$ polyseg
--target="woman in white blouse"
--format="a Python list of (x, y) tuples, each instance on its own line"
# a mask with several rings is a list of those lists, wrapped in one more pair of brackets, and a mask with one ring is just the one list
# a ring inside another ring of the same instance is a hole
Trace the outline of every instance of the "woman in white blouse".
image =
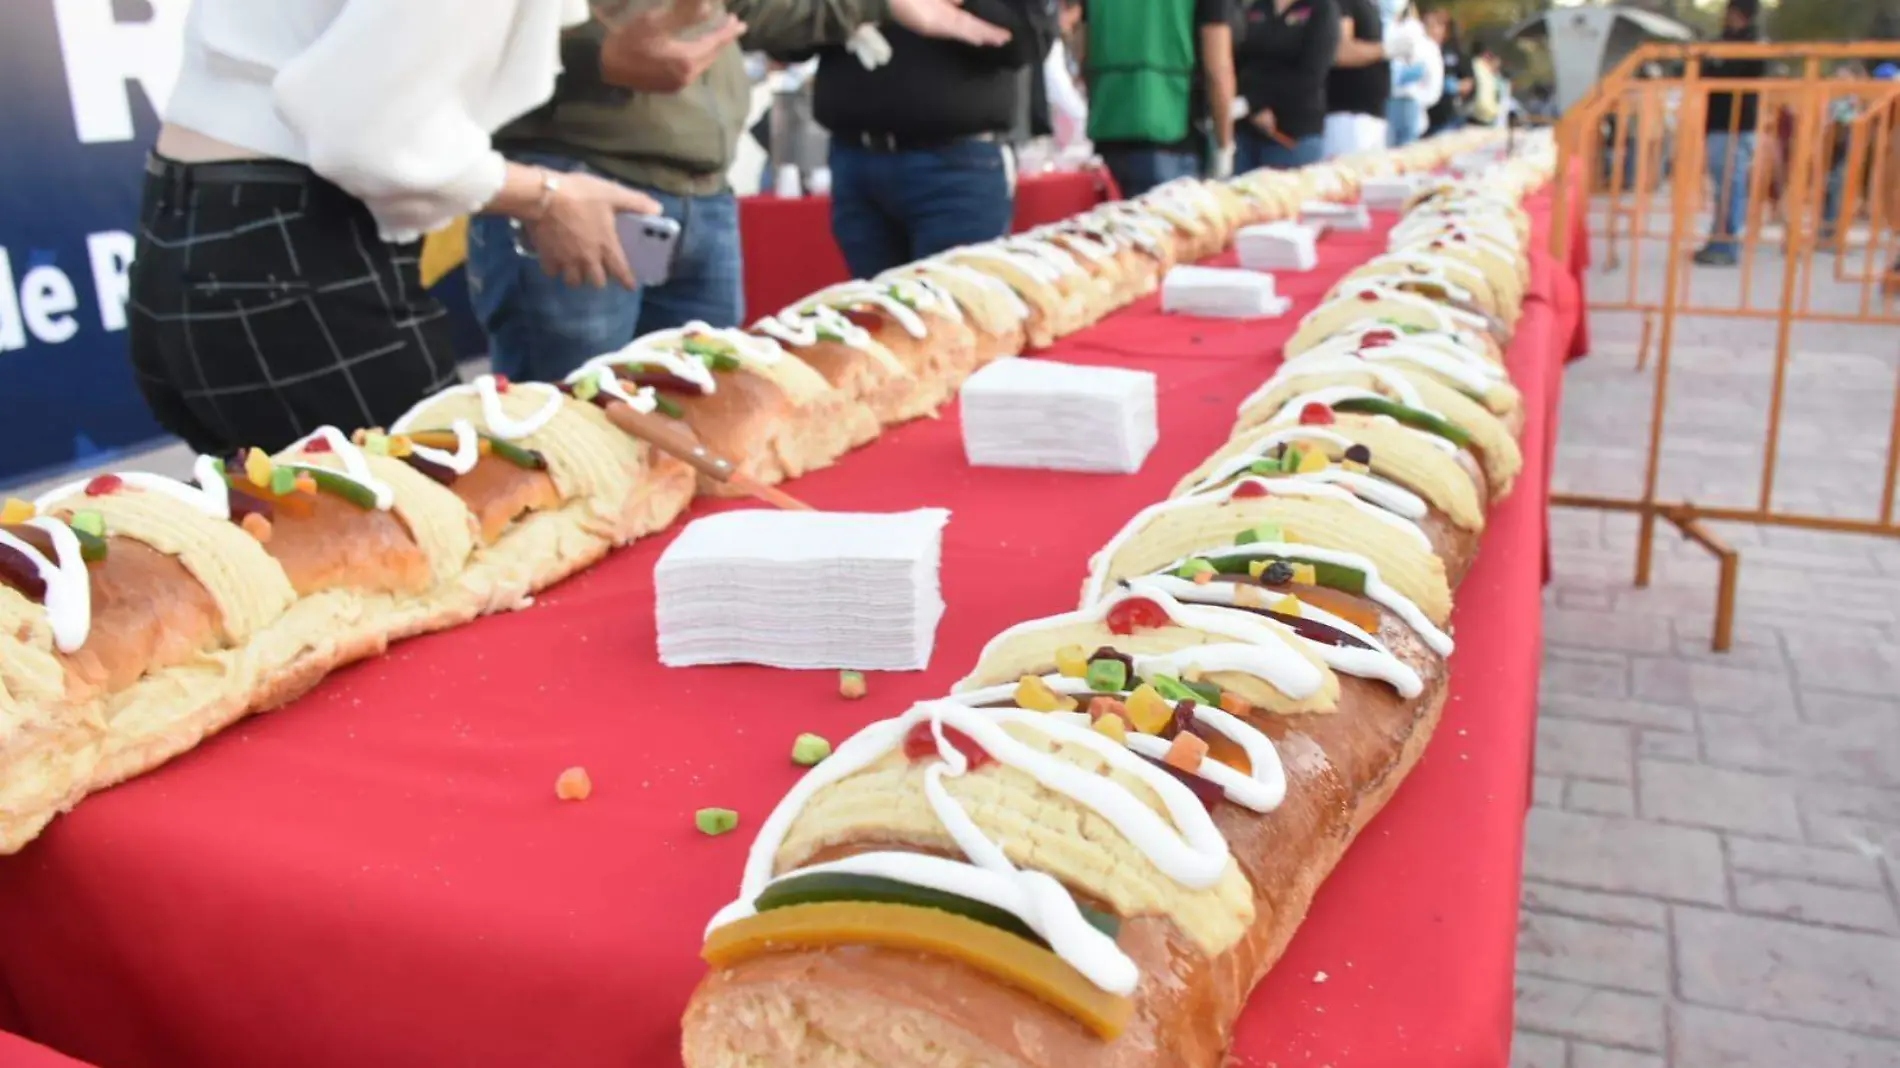
[[(202, 452), (223, 453), (250, 445), (276, 449), (326, 423), (348, 428), (386, 425), (421, 397), (455, 380), (454, 347), (444, 309), (421, 288), (417, 263), (420, 236), (472, 211), (511, 215), (560, 240), (559, 270), (576, 282), (635, 284), (615, 234), (616, 212), (657, 213), (650, 198), (597, 177), (552, 173), (506, 161), (490, 144), (490, 132), (550, 98), (561, 70), (561, 35), (589, 15), (585, 0), (196, 0), (187, 22), (184, 61), (148, 171), (131, 290), (130, 359), (159, 422)], [(614, 33), (652, 35), (655, 23), (634, 21)], [(742, 30), (729, 22), (714, 31), (719, 46)], [(703, 0), (676, 0), (676, 9), (698, 8)]]

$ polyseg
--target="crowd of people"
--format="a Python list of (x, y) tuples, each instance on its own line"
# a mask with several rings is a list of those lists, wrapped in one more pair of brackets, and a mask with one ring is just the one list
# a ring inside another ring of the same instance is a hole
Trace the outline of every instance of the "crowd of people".
[[(670, 0), (198, 0), (188, 18), (183, 66), (148, 166), (129, 304), (131, 364), (159, 423), (202, 453), (283, 446), (322, 425), (382, 426), (458, 375), (447, 313), (420, 281), (419, 238), (468, 215), (468, 288), (498, 372), (550, 381), (642, 334), (699, 320), (721, 328), (745, 322), (738, 208), (726, 178), (747, 119), (746, 50), (816, 64), (814, 118), (829, 131), (833, 235), (858, 277), (1008, 231), (1013, 211), (1013, 138), (1052, 127), (1052, 110), (1069, 113), (1129, 196), (1178, 176), (1286, 166), (1388, 145), (1502, 115), (1495, 57), (1465, 55), (1450, 15), (1377, 0)], [(678, 226), (668, 278), (654, 286), (634, 277), (617, 224), (624, 215), (664, 215)]]

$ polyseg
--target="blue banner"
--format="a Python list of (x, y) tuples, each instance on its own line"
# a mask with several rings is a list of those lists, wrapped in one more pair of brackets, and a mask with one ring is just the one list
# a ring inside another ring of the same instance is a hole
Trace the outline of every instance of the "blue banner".
[(157, 112), (174, 81), (188, 0), (8, 0), (0, 6), (0, 224), (0, 483), (138, 445), (161, 433), (145, 409), (125, 357), (127, 269), (132, 259), (144, 154), (157, 134)]

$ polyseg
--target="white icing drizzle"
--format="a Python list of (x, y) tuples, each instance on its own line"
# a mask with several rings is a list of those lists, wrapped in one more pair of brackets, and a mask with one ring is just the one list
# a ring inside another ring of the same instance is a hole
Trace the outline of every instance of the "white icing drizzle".
[[(1256, 542), (1243, 545), (1216, 546), (1202, 550), (1196, 555), (1211, 556), (1273, 557), (1329, 563), (1359, 571), (1365, 576), (1364, 596), (1390, 610), (1415, 631), (1440, 656), (1450, 656), (1454, 647), (1453, 638), (1435, 626), (1417, 605), (1407, 597), (1383, 582), (1374, 563), (1362, 555), (1329, 548), (1286, 542)], [(1131, 524), (1092, 560), (1092, 570), (1085, 592), (1087, 598), (1099, 597), (1108, 582), (1103, 572), (1107, 562), (1136, 523)]]
[(458, 476), (465, 475), (475, 467), (480, 458), (480, 437), (473, 425), (465, 419), (456, 419), (448, 430), (456, 437), (456, 450), (451, 452), (412, 442), (411, 447), (413, 454), (426, 461), (447, 468)]
[(1032, 313), (1030, 307), (1008, 283), (999, 278), (979, 270), (938, 257), (934, 257), (898, 271), (911, 271), (914, 277), (927, 271), (941, 273), (987, 290), (1005, 302), (1018, 320), (1025, 319)]
[(377, 510), (388, 510), (393, 507), (395, 495), (391, 486), (374, 477), (362, 451), (335, 427), (326, 425), (294, 443), (285, 452), (286, 456), (304, 452), (313, 441), (320, 440), (325, 442), (343, 465), (342, 471), (287, 460), (284, 465), (296, 469), (322, 470), (329, 474), (355, 483), (372, 494)]
[[(1241, 747), (1253, 769), (1251, 775), (1244, 775), (1228, 765), (1208, 757), (1195, 774), (1221, 788), (1227, 799), (1256, 812), (1271, 812), (1283, 802), (1286, 790), (1285, 771), (1276, 748), (1267, 736), (1244, 720), (1221, 709), (1194, 702), (1196, 718)], [(1015, 684), (1002, 684), (956, 695), (948, 699), (976, 707), (1014, 699)], [(1041, 680), (1055, 692), (1066, 695), (1097, 692), (1084, 679), (1048, 673)], [(1128, 733), (1129, 747), (1156, 760), (1165, 756), (1169, 742), (1132, 731)], [(1144, 665), (1172, 674), (1158, 657), (1136, 658), (1137, 674)], [(1075, 724), (1086, 728), (1089, 724), (1086, 711)], [(1152, 744), (1143, 746), (1136, 743), (1135, 738), (1148, 738)], [(1117, 691), (1125, 698), (1130, 691)]]
[(1333, 374), (1362, 374), (1372, 378), (1401, 404), (1437, 415), (1426, 407), (1415, 385), (1398, 371), (1366, 362), (1350, 356), (1314, 355), (1307, 353), (1297, 357), (1283, 365), (1279, 371), (1241, 402), (1241, 411), (1247, 410), (1292, 379), (1310, 375)]
[(948, 291), (935, 282), (923, 276), (913, 275), (881, 279), (896, 295), (960, 323), (966, 320), (960, 305)]
[[(1364, 399), (1391, 400), (1376, 392), (1352, 386), (1328, 386), (1289, 398), (1265, 423), (1270, 424), (1289, 419), (1297, 420), (1302, 409), (1309, 403), (1316, 403), (1328, 407), (1345, 400)], [(1377, 420), (1402, 428), (1421, 437), (1443, 452), (1454, 455), (1460, 450), (1456, 444), (1434, 433), (1405, 425), (1387, 415), (1376, 415)], [(1428, 409), (1419, 409), (1433, 415), (1439, 414)]]
[[(172, 497), (212, 518), (226, 520), (230, 519), (229, 488), (216, 459), (202, 454), (193, 461), (194, 485), (149, 472), (125, 472), (114, 475), (126, 485)], [(83, 494), (94, 476), (64, 484), (40, 495), (33, 503), (37, 512), (50, 512), (60, 503)]]
[(685, 350), (685, 345), (694, 338), (701, 338), (716, 342), (731, 350), (728, 355), (745, 367), (755, 370), (770, 367), (783, 361), (787, 356), (775, 341), (731, 328), (714, 328), (702, 321), (692, 321), (679, 328), (653, 332), (635, 340), (620, 353), (624, 358), (621, 362), (652, 362), (649, 354), (666, 353), (705, 366), (703, 361)]
[[(1230, 667), (1217, 669), (1241, 671), (1263, 680), (1296, 701), (1319, 693), (1326, 679), (1321, 669), (1304, 658), (1264, 621), (1249, 615), (1185, 604), (1174, 597), (1161, 584), (1139, 578), (1129, 580), (1122, 588), (1079, 610), (1014, 625), (993, 637), (977, 657), (980, 665), (1005, 644), (1022, 635), (1068, 625), (1102, 623), (1115, 605), (1132, 598), (1145, 598), (1157, 604), (1174, 624), (1235, 639)], [(954, 689), (959, 693), (969, 688), (960, 683)], [(1202, 652), (1211, 647), (1204, 646), (1194, 652)]]
[[(1423, 692), (1423, 682), (1415, 670), (1395, 656), (1377, 637), (1348, 621), (1302, 600), (1300, 616), (1326, 625), (1367, 643), (1371, 648), (1339, 646), (1306, 638), (1291, 626), (1270, 618), (1262, 617), (1263, 621), (1294, 636), (1331, 668), (1355, 676), (1388, 682), (1403, 698), (1412, 699)], [(1241, 589), (1258, 589), (1216, 576), (1210, 583), (1200, 584), (1165, 573), (1181, 566), (1188, 558), (1182, 558), (1150, 578), (1184, 601), (1239, 608)]]
[(1200, 496), (1222, 496), (1226, 500), (1232, 500), (1237, 489), (1248, 484), (1256, 484), (1266, 489), (1269, 496), (1309, 497), (1341, 501), (1348, 504), (1361, 514), (1405, 533), (1423, 548), (1432, 551), (1432, 542), (1415, 521), (1363, 500), (1350, 490), (1323, 482), (1305, 481), (1293, 476), (1278, 477), (1249, 475), (1225, 487)]
[[(1400, 486), (1380, 477), (1347, 471), (1335, 464), (1317, 472), (1291, 473), (1265, 477), (1274, 478), (1287, 478), (1339, 485), (1366, 501), (1394, 514), (1416, 522), (1429, 515), (1429, 507), (1423, 499)], [(1241, 474), (1248, 474), (1257, 457), (1237, 456), (1227, 461), (1189, 492), (1193, 494), (1204, 493)]]
[(1004, 239), (1001, 243), (1004, 247), (1045, 261), (1059, 273), (1082, 273), (1082, 267), (1076, 258), (1065, 249), (1051, 242), (1047, 235), (1032, 235)]
[(1398, 339), (1388, 343), (1367, 345), (1364, 338), (1384, 328), (1369, 327), (1357, 331), (1332, 337), (1295, 359), (1303, 359), (1316, 354), (1331, 356), (1353, 356), (1369, 362), (1414, 364), (1450, 379), (1466, 390), (1481, 394), (1504, 382), (1507, 376), (1503, 368), (1492, 363), (1479, 352), (1463, 347), (1456, 335), (1433, 332), (1411, 335), (1395, 330)]
[(928, 327), (916, 310), (897, 299), (887, 291), (888, 287), (866, 282), (847, 282), (823, 290), (796, 306), (798, 310), (823, 305), (850, 307), (869, 305), (877, 307), (887, 313), (911, 338), (922, 339), (928, 336)]
[(509, 390), (530, 390), (544, 394), (545, 400), (541, 407), (523, 419), (514, 419), (504, 408), (498, 383), (494, 375), (481, 375), (471, 383), (452, 386), (418, 403), (396, 421), (391, 428), (391, 433), (405, 433), (413, 429), (435, 400), (456, 395), (476, 395), (480, 400), (487, 431), (507, 441), (524, 438), (541, 430), (559, 413), (566, 399), (564, 394), (554, 386), (542, 383), (510, 383)]
[(1071, 250), (1096, 263), (1106, 263), (1113, 259), (1116, 249), (1112, 243), (1101, 239), (1087, 229), (1085, 224), (1078, 221), (1070, 225), (1047, 228), (1034, 232), (1048, 241), (1062, 241), (1064, 249)]
[[(1374, 258), (1367, 266), (1386, 265), (1413, 266), (1427, 268), (1433, 276), (1446, 277), (1455, 272), (1468, 280), (1482, 286), (1487, 284), (1482, 272), (1468, 263), (1423, 249), (1401, 247)], [(1459, 285), (1466, 294), (1468, 300), (1472, 289), (1471, 285)]]
[[(1099, 814), (1170, 879), (1194, 889), (1208, 889), (1219, 881), (1232, 862), (1225, 838), (1192, 792), (1166, 772), (1092, 730), (1021, 709), (976, 709), (950, 700), (916, 704), (902, 716), (866, 727), (800, 780), (768, 818), (748, 854), (740, 899), (716, 914), (709, 930), (752, 914), (755, 898), (772, 882), (776, 856), (797, 817), (819, 791), (858, 772), (902, 746), (912, 726), (930, 723), (940, 759), (925, 770), (925, 796), (951, 837), (979, 869), (1015, 885), (1014, 893), (998, 893), (990, 903), (1011, 909), (1087, 980), (1109, 993), (1131, 994), (1139, 983), (1139, 970), (1110, 940), (1086, 924), (1072, 896), (1049, 874), (1016, 868), (1002, 848), (988, 838), (944, 786), (944, 780), (970, 773), (969, 760), (943, 735), (946, 727), (955, 729), (999, 763), (1022, 772)], [(1029, 728), (1059, 743), (1087, 749), (1115, 771), (1138, 780), (1162, 801), (1165, 819), (1117, 782), (1016, 740), (1004, 727)], [(946, 869), (932, 862), (895, 859), (881, 862), (882, 870), (904, 880), (936, 878)]]
[(34, 517), (23, 524), (44, 531), (52, 541), (53, 559), (49, 559), (30, 544), (0, 528), (0, 544), (22, 554), (34, 567), (45, 588), (43, 603), (56, 648), (61, 652), (70, 654), (83, 647), (89, 636), (92, 610), (89, 575), (78, 538), (66, 524), (50, 517)]
[(950, 256), (988, 260), (1012, 266), (1044, 284), (1053, 284), (1058, 281), (1062, 271), (1044, 259), (1021, 250), (998, 244), (966, 246), (945, 254)]

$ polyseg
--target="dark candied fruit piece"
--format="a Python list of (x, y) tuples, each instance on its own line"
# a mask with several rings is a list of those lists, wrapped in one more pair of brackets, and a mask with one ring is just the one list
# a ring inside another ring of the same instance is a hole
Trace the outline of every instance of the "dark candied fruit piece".
[(1212, 809), (1215, 804), (1224, 799), (1224, 793), (1220, 787), (1197, 775), (1183, 771), (1161, 760), (1143, 756), (1145, 760), (1164, 771), (1189, 788), (1205, 808)]
[(1372, 453), (1369, 447), (1361, 443), (1355, 443), (1347, 448), (1344, 453), (1343, 458), (1347, 461), (1366, 465), (1370, 464)]

